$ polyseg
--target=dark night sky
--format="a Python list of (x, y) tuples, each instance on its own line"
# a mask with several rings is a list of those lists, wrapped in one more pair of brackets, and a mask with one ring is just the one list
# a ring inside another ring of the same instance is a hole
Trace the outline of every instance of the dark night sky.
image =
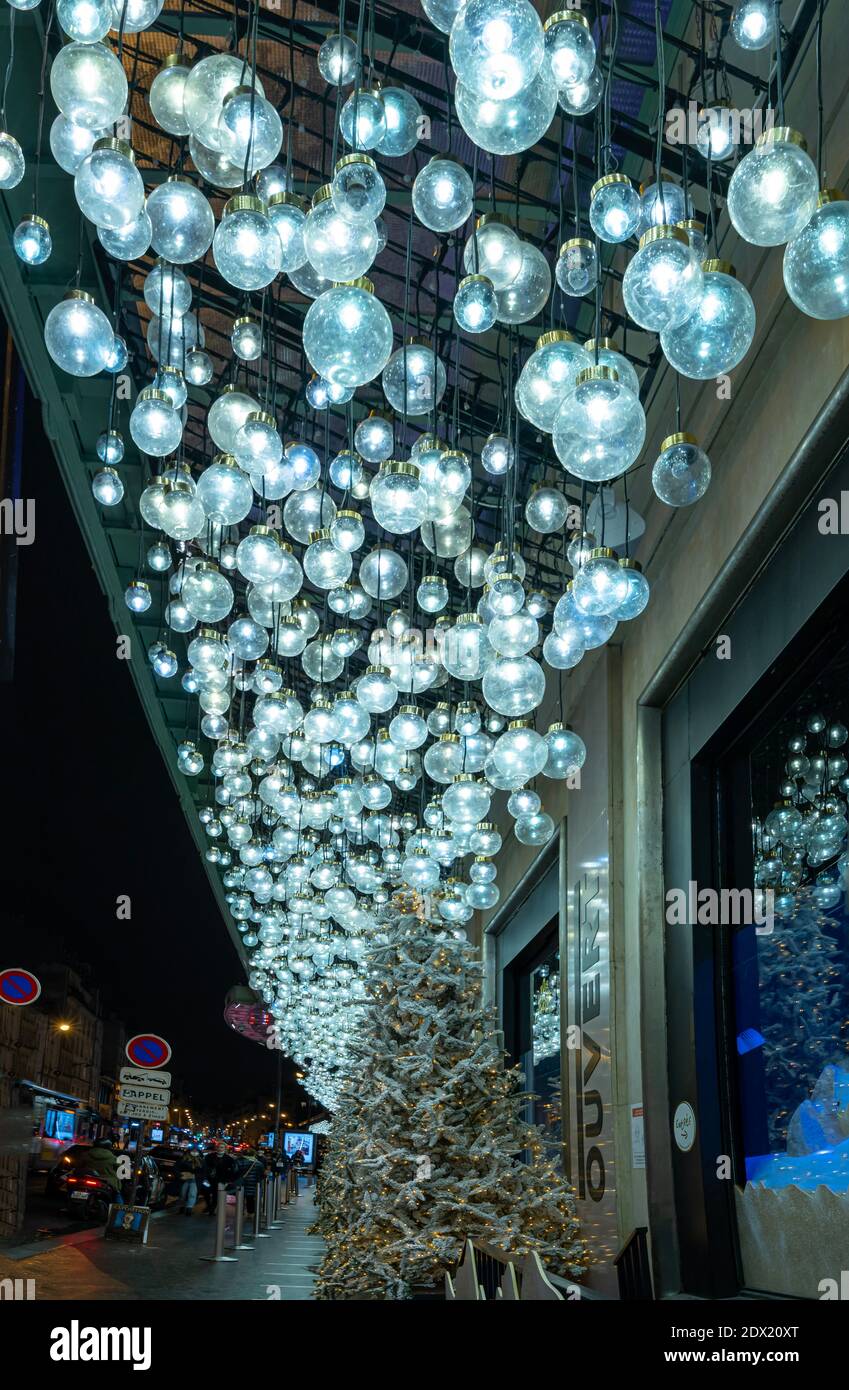
[[(4, 957), (12, 950), (17, 965), (33, 965), (26, 947), (26, 925), (57, 929), (72, 956), (91, 965), (107, 1011), (115, 1011), (132, 1031), (147, 1029), (164, 1035), (173, 1046), (172, 1068), (196, 1106), (222, 1107), (275, 1092), (275, 1054), (237, 1036), (223, 1024), (222, 1008), (227, 989), (245, 980), (159, 751), (142, 710), (126, 662), (116, 659), (114, 628), (41, 423), (39, 407), (28, 398), (24, 447), (23, 496), (36, 498), (36, 543), (18, 548), (19, 567), (15, 680), (0, 689), (4, 735), (4, 850), (0, 876), (4, 919), (17, 919), (24, 931), (4, 931)], [(131, 896), (132, 921), (115, 920), (117, 895)]]

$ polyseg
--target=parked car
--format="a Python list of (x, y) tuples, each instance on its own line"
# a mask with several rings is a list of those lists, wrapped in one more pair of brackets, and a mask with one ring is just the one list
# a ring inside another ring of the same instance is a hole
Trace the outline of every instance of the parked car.
[(166, 1194), (172, 1196), (178, 1196), (180, 1191), (180, 1184), (179, 1169), (184, 1157), (184, 1151), (170, 1145), (159, 1145), (151, 1148), (148, 1156), (155, 1162), (164, 1182)]

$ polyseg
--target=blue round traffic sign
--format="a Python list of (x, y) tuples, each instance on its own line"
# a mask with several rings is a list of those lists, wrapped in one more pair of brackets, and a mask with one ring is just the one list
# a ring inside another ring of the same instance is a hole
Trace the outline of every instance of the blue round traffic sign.
[(22, 1006), (31, 1004), (38, 998), (41, 992), (41, 984), (37, 977), (25, 968), (13, 967), (0, 971), (0, 1001), (16, 1006)]
[(152, 1034), (139, 1034), (129, 1039), (126, 1045), (125, 1051), (128, 1058), (135, 1066), (142, 1068), (156, 1069), (165, 1065), (169, 1060), (172, 1054), (170, 1045), (160, 1036)]

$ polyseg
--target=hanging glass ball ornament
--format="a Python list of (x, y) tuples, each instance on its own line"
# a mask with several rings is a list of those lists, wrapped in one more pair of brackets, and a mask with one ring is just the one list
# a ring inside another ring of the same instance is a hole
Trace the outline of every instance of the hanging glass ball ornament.
[(190, 71), (181, 54), (175, 52), (166, 56), (151, 83), (148, 98), (152, 114), (159, 126), (169, 134), (180, 137), (188, 135), (190, 130), (184, 106), (184, 89)]
[(352, 569), (352, 559), (349, 553), (339, 549), (334, 545), (329, 527), (312, 533), (311, 540), (304, 554), (304, 572), (309, 580), (319, 588), (328, 590), (345, 584), (350, 576)]
[(168, 262), (182, 264), (203, 258), (212, 243), (215, 227), (215, 218), (211, 207), (204, 195), (189, 179), (182, 175), (174, 175), (153, 189), (147, 201), (147, 213), (151, 220), (152, 232), (151, 244), (156, 254)]
[(495, 100), (482, 95), (461, 81), (457, 82), (455, 93), (456, 112), (461, 126), (472, 142), (490, 154), (505, 155), (520, 153), (536, 144), (546, 132), (555, 114), (558, 98), (557, 84), (544, 64), (529, 85), (516, 95), (504, 100)]
[(166, 318), (179, 318), (190, 309), (192, 292), (190, 282), (180, 269), (169, 265), (160, 257), (145, 278), (143, 289), (145, 301), (153, 314)]
[(484, 698), (489, 706), (498, 713), (510, 718), (516, 718), (530, 713), (541, 703), (545, 693), (545, 677), (542, 667), (528, 655), (517, 658), (496, 658), (488, 666), (483, 675), (482, 690)]
[(544, 23), (545, 60), (558, 87), (587, 81), (595, 67), (596, 59), (596, 48), (587, 18), (577, 10), (564, 10), (551, 15)]
[(98, 458), (104, 463), (114, 465), (121, 462), (124, 456), (124, 442), (120, 431), (113, 429), (101, 433), (96, 442), (96, 450)]
[(416, 529), (426, 518), (428, 507), (427, 494), (420, 480), (419, 469), (416, 464), (389, 460), (381, 465), (370, 486), (370, 498), (373, 514), (379, 526), (393, 534), (406, 534)]
[(284, 445), (284, 453), (287, 464), (291, 471), (292, 488), (297, 491), (306, 491), (312, 489), (318, 481), (321, 471), (321, 464), (315, 449), (302, 441), (290, 440)]
[(362, 545), (365, 538), (365, 528), (362, 518), (358, 512), (351, 509), (339, 509), (336, 514), (330, 527), (330, 535), (334, 546), (339, 550), (349, 554), (354, 554)]
[(543, 30), (538, 15), (528, 0), (464, 0), (450, 31), (449, 44), (450, 59), (458, 80), (482, 97), (500, 102), (526, 90), (540, 69), (545, 51)]
[(568, 513), (568, 503), (562, 492), (554, 487), (538, 484), (533, 487), (525, 508), (525, 518), (528, 525), (534, 530), (545, 535), (554, 533), (562, 529), (565, 524)]
[(121, 372), (126, 366), (129, 359), (129, 354), (125, 339), (116, 333), (113, 337), (112, 347), (104, 369), (114, 375)]
[(418, 101), (412, 94), (403, 89), (385, 86), (381, 92), (386, 125), (385, 133), (374, 148), (382, 156), (390, 158), (400, 158), (409, 153), (416, 147), (423, 124), (423, 114)]
[[(202, 59), (192, 67), (186, 80), (183, 95), (185, 116), (190, 132), (210, 150), (226, 154), (232, 137), (221, 121), (225, 98), (245, 81), (246, 63), (242, 57), (231, 53), (216, 53)], [(264, 88), (258, 77), (254, 77), (255, 93), (264, 98)]]
[(333, 287), (333, 280), (318, 274), (308, 260), (300, 268), (291, 270), (289, 274), (289, 279), (292, 285), (301, 293), (309, 298), (315, 298), (326, 290)]
[(377, 236), (373, 220), (354, 222), (341, 215), (332, 199), (332, 185), (328, 184), (316, 191), (304, 228), (304, 244), (310, 265), (317, 274), (335, 282), (350, 282), (364, 275), (372, 264), (377, 251)]
[(311, 366), (329, 381), (350, 388), (362, 385), (374, 379), (386, 366), (392, 351), (392, 325), (387, 311), (375, 295), (371, 281), (360, 278), (347, 283), (335, 285), (319, 296), (308, 309), (303, 326), (304, 351)]
[(496, 292), (499, 323), (518, 324), (528, 322), (540, 313), (548, 299), (551, 288), (551, 274), (546, 257), (535, 247), (528, 243), (521, 243), (522, 257), (520, 269), (514, 280), (505, 288)]
[(642, 205), (640, 196), (627, 175), (616, 172), (604, 176), (591, 187), (589, 218), (592, 230), (599, 239), (610, 244), (621, 244), (637, 233), (642, 220)]
[(146, 556), (146, 562), (149, 568), (158, 573), (163, 573), (170, 569), (172, 562), (172, 556), (169, 546), (161, 541), (155, 543), (148, 548)]
[(217, 189), (226, 190), (236, 190), (242, 186), (244, 179), (244, 166), (233, 161), (226, 152), (209, 148), (191, 134), (189, 140), (189, 152), (191, 159), (202, 179)]
[(233, 606), (234, 596), (230, 581), (221, 573), (217, 564), (210, 561), (203, 561), (184, 576), (181, 592), (182, 599), (192, 616), (202, 623), (218, 623), (229, 614)]
[(573, 585), (573, 596), (575, 604), (582, 614), (593, 616), (612, 614), (618, 616), (617, 610), (627, 596), (628, 584), (618, 563), (615, 551), (607, 547), (598, 547), (592, 551), (587, 561), (577, 572)]
[(362, 561), (359, 571), (359, 582), (367, 596), (380, 600), (386, 600), (396, 597), (407, 585), (408, 572), (405, 560), (389, 546), (382, 545), (374, 548)]
[(516, 405), (523, 417), (539, 429), (550, 433), (556, 413), (567, 391), (574, 383), (578, 372), (592, 365), (592, 360), (584, 348), (565, 330), (552, 330), (538, 337), (534, 350), (522, 368), (515, 390)]
[(572, 669), (581, 661), (587, 649), (581, 630), (575, 626), (569, 626), (562, 632), (552, 631), (545, 638), (542, 649), (542, 656), (547, 665), (556, 670)]
[[(285, 465), (281, 465), (283, 447), (274, 416), (265, 411), (251, 411), (235, 434), (234, 453), (237, 463), (250, 474), (253, 487), (267, 500), (272, 500), (272, 494), (281, 495), (291, 488), (291, 470)], [(279, 481), (282, 492), (274, 485)]]
[(441, 400), (446, 386), (446, 371), (443, 363), (434, 353), (429, 340), (413, 337), (391, 355), (382, 372), (382, 385), (387, 401), (397, 413), (412, 416), (432, 413)]
[(423, 10), (434, 26), (442, 33), (449, 34), (459, 11), (463, 4), (463, 0), (421, 0)]
[(484, 782), (478, 780), (469, 772), (461, 772), (455, 776), (442, 796), (442, 809), (451, 822), (473, 826), (485, 819), (489, 812), (492, 796), (492, 789)]
[(728, 102), (718, 99), (698, 112), (695, 145), (702, 157), (714, 163), (719, 163), (731, 157), (736, 152), (737, 142), (735, 134), (735, 117)]
[(784, 256), (784, 282), (788, 294), (798, 308), (810, 317), (820, 320), (832, 320), (849, 315), (849, 205), (838, 191), (826, 188), (819, 196), (817, 208), (806, 227), (788, 243)]
[(162, 498), (158, 513), (157, 524), (171, 539), (184, 541), (193, 539), (200, 534), (207, 523), (202, 504), (196, 496), (194, 485), (181, 480), (174, 482), (164, 478), (161, 482), (162, 490)]
[(293, 539), (303, 544), (308, 544), (312, 532), (331, 526), (336, 515), (336, 506), (332, 498), (321, 487), (317, 486), (304, 491), (294, 492), (285, 502), (283, 518), (285, 527)]
[(430, 230), (442, 233), (455, 230), (464, 224), (472, 213), (474, 200), (471, 178), (462, 164), (451, 156), (439, 154), (432, 157), (416, 176), (412, 191), (413, 209), (419, 221)]
[(490, 280), (484, 275), (469, 275), (462, 279), (458, 285), (453, 304), (454, 317), (460, 328), (472, 334), (484, 333), (495, 324), (498, 313), (498, 298)]
[(362, 462), (356, 453), (344, 449), (332, 461), (330, 465), (330, 481), (336, 486), (344, 491), (349, 491), (363, 479), (364, 474)]
[(113, 0), (113, 21), (112, 28), (117, 31), (123, 29), (123, 33), (135, 33), (143, 31), (150, 27), (158, 17), (163, 8), (164, 0)]
[(338, 86), (347, 86), (355, 80), (357, 67), (357, 47), (353, 40), (344, 34), (333, 33), (322, 43), (317, 56), (317, 64), (320, 74), (329, 85)]
[(373, 223), (384, 207), (386, 196), (385, 185), (373, 159), (364, 153), (352, 153), (339, 160), (335, 167), (334, 176), (331, 186), (331, 197), (335, 209), (347, 222), (358, 223)]
[(662, 179), (659, 186), (656, 182), (641, 185), (640, 190), (642, 216), (639, 231), (640, 236), (651, 228), (678, 224), (693, 216), (694, 209), (691, 200), (680, 185), (668, 180)]
[(501, 656), (517, 657), (526, 655), (539, 642), (539, 626), (537, 620), (527, 611), (523, 610), (509, 615), (499, 615), (490, 620), (487, 630), (488, 639), (494, 650)]
[(660, 452), (652, 471), (652, 486), (659, 499), (668, 505), (676, 507), (687, 506), (699, 500), (706, 492), (711, 480), (711, 467), (709, 459), (693, 435), (680, 431), (665, 439), (660, 446)]
[(248, 515), (254, 503), (253, 487), (247, 474), (241, 469), (232, 455), (218, 454), (200, 476), (197, 482), (197, 496), (204, 508), (206, 515), (213, 521), (224, 526), (236, 525)]
[(124, 595), (126, 607), (133, 613), (143, 613), (150, 608), (152, 600), (149, 585), (144, 581), (135, 579), (127, 587)]
[(819, 187), (816, 167), (808, 154), (804, 137), (788, 127), (774, 127), (763, 134), (752, 149), (735, 168), (728, 187), (727, 209), (734, 228), (743, 239), (757, 246), (777, 246), (792, 240), (806, 227), (817, 207)]
[(423, 522), (420, 530), (421, 538), (426, 548), (440, 559), (454, 559), (469, 548), (473, 537), (474, 529), (468, 507), (462, 506), (455, 509), (450, 516)]
[(125, 109), (128, 92), (127, 80), (123, 65), (109, 47), (103, 44), (73, 42), (62, 47), (53, 60), (50, 75), (51, 94), (60, 112), (76, 125), (99, 131), (114, 126)]
[(570, 116), (579, 117), (589, 114), (600, 104), (604, 91), (604, 79), (597, 64), (586, 80), (565, 84), (558, 89), (557, 100), (561, 108)]
[(481, 462), (485, 470), (491, 474), (498, 476), (508, 472), (515, 462), (515, 451), (512, 443), (507, 436), (500, 433), (494, 433), (488, 437), (481, 451)]
[(356, 88), (345, 102), (340, 113), (339, 126), (342, 137), (347, 145), (358, 151), (368, 151), (377, 147), (386, 134), (386, 114), (383, 106), (379, 84), (375, 84), (371, 89)]
[(12, 135), (4, 131), (0, 131), (0, 189), (5, 190), (13, 189), (20, 183), (25, 171), (25, 159), (19, 143)]
[(668, 327), (675, 327), (689, 317), (699, 299), (703, 284), (703, 273), (685, 232), (678, 227), (665, 225), (651, 228), (641, 236), (638, 250), (629, 263), (622, 281), (623, 302), (631, 319), (641, 327), (656, 332)]
[(226, 281), (238, 289), (247, 291), (262, 289), (271, 283), (280, 270), (282, 249), (279, 237), (269, 220), (263, 202), (252, 195), (239, 195), (228, 200), (224, 208), (221, 221), (215, 231), (212, 245), (215, 264)]
[(127, 261), (140, 258), (146, 253), (150, 245), (152, 234), (152, 226), (146, 209), (142, 208), (137, 217), (119, 228), (97, 227), (97, 238), (108, 254), (119, 260)]
[(733, 370), (746, 355), (754, 338), (756, 319), (754, 305), (747, 289), (737, 281), (733, 265), (717, 260), (707, 260), (703, 266), (703, 283), (701, 293), (690, 316), (681, 324), (663, 330), (660, 335), (661, 346), (671, 366), (683, 376), (696, 380), (712, 380)]
[(284, 552), (277, 534), (270, 527), (259, 525), (251, 528), (247, 536), (242, 539), (237, 550), (237, 568), (244, 577), (255, 584), (275, 579), (280, 575), (284, 565)]
[(593, 291), (598, 281), (599, 267), (595, 244), (585, 238), (577, 237), (569, 240), (561, 246), (555, 269), (555, 277), (558, 285), (565, 295), (572, 297), (581, 297)]
[(515, 839), (520, 843), (531, 846), (541, 846), (547, 844), (551, 839), (555, 831), (554, 821), (546, 812), (539, 812), (532, 815), (521, 816), (516, 820), (514, 828)]
[(271, 164), (280, 151), (283, 135), (282, 121), (273, 105), (254, 91), (250, 85), (241, 84), (228, 93), (224, 100), (218, 126), (218, 134), (223, 137), (223, 151), (230, 160), (252, 174)]
[(44, 333), (45, 345), (52, 360), (64, 371), (79, 378), (93, 376), (105, 368), (113, 348), (114, 334), (107, 316), (97, 306), (92, 296), (81, 290), (71, 290), (50, 311), (45, 322)]
[(152, 357), (158, 362), (182, 368), (186, 353), (196, 346), (203, 332), (195, 313), (189, 311), (180, 318), (176, 319), (152, 317), (147, 324), (147, 344)]
[(153, 387), (146, 387), (139, 393), (130, 415), (130, 433), (138, 448), (151, 456), (162, 457), (172, 452), (179, 446), (183, 430), (180, 414), (174, 410), (166, 393)]
[(426, 510), (424, 519), (444, 521), (454, 514), (463, 502), (471, 480), (471, 470), (467, 456), (460, 450), (447, 450), (443, 444), (433, 436), (424, 436), (430, 443), (415, 454), (415, 462), (418, 467), (421, 484), (426, 495)]
[(263, 344), (260, 324), (250, 315), (243, 315), (234, 320), (231, 332), (231, 343), (235, 355), (242, 361), (255, 361), (261, 356)]
[(124, 485), (117, 471), (114, 467), (107, 466), (97, 471), (92, 480), (92, 493), (96, 501), (101, 505), (110, 507), (116, 505), (122, 500), (124, 493)]
[(199, 348), (194, 348), (186, 353), (185, 359), (184, 374), (187, 381), (196, 386), (205, 386), (211, 381), (213, 374), (213, 367), (212, 360), (207, 352)]
[(454, 564), (454, 570), (455, 578), (462, 588), (481, 588), (486, 581), (484, 571), (487, 554), (481, 547), (471, 547), (456, 558)]
[(449, 597), (448, 583), (440, 576), (424, 575), (416, 591), (416, 601), (424, 613), (439, 613), (446, 607)]
[(691, 246), (700, 264), (709, 258), (707, 248), (707, 240), (703, 223), (695, 216), (682, 221), (676, 225), (687, 234)]
[[(354, 445), (360, 456), (369, 462), (378, 463), (383, 462), (390, 458), (394, 447), (394, 429), (391, 420), (379, 412), (372, 410), (366, 418), (359, 422), (354, 432)], [(351, 476), (348, 482), (336, 484), (348, 488), (357, 480)]]
[(731, 22), (731, 32), (738, 45), (748, 51), (757, 51), (768, 46), (774, 39), (774, 0), (738, 0)]
[(76, 124), (60, 112), (55, 118), (50, 129), (49, 140), (51, 152), (56, 162), (65, 172), (73, 175), (84, 158), (90, 153), (96, 139), (104, 137), (109, 132), (98, 129), (92, 129)]
[(584, 742), (570, 727), (556, 721), (550, 725), (545, 737), (548, 754), (542, 773), (551, 779), (562, 780), (575, 776), (585, 764), (587, 752)]
[(517, 785), (530, 780), (541, 772), (548, 758), (548, 747), (543, 737), (536, 732), (527, 720), (518, 719), (510, 722), (506, 730), (496, 741), (492, 755), (497, 770), (506, 781)]
[(112, 26), (113, 12), (112, 0), (58, 0), (56, 8), (56, 18), (62, 30), (71, 40), (86, 44), (93, 44), (104, 38)]
[(478, 219), (475, 231), (465, 244), (463, 261), (466, 274), (485, 274), (496, 291), (504, 289), (514, 281), (522, 268), (523, 245), (506, 217), (497, 213), (484, 214)]
[(267, 207), (267, 216), (277, 233), (281, 243), (281, 270), (288, 272), (302, 268), (307, 263), (307, 253), (304, 241), (304, 229), (309, 205), (307, 201), (291, 192), (283, 190), (270, 195)]
[(639, 615), (647, 606), (650, 595), (650, 586), (643, 573), (639, 562), (628, 558), (621, 558), (618, 564), (627, 583), (627, 592), (620, 602), (614, 614), (618, 621), (630, 620)]
[(141, 212), (144, 204), (144, 185), (135, 165), (132, 148), (124, 141), (108, 137), (95, 141), (91, 152), (80, 164), (74, 178), (74, 189), (77, 202), (84, 216), (99, 226), (111, 229), (120, 229), (135, 221)]
[(643, 446), (646, 430), (645, 414), (638, 398), (620, 382), (612, 368), (592, 367), (579, 374), (575, 385), (567, 394), (555, 418), (552, 435), (555, 452), (564, 468), (574, 476), (587, 481), (601, 482), (620, 476), (634, 463)]
[(35, 266), (44, 264), (50, 256), (52, 249), (52, 238), (47, 220), (33, 213), (19, 223), (14, 232), (13, 241), (15, 253), (24, 264)]
[(617, 349), (615, 343), (610, 338), (602, 338), (597, 341), (593, 339), (586, 340), (584, 347), (590, 358), (590, 365), (608, 366), (618, 373), (619, 380), (635, 395), (639, 396), (639, 380), (630, 359)]
[(250, 395), (233, 384), (227, 384), (210, 406), (207, 416), (207, 428), (214, 443), (222, 453), (235, 455), (237, 434), (251, 413), (260, 411), (259, 403)]

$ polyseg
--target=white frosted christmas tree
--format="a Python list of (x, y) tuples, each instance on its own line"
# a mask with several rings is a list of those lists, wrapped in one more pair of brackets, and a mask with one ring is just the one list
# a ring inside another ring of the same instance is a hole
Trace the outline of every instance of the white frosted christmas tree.
[(482, 1011), (482, 967), (472, 946), (412, 915), (403, 915), (387, 926), (385, 944), (375, 945), (370, 958), (369, 1000), (362, 1029), (352, 1043), (354, 1066), (343, 1092), (322, 1177), (321, 1209), (316, 1228), (328, 1241), (316, 1292), (322, 1299), (403, 1299), (416, 1287), (441, 1284), (443, 1270), (460, 1259), (465, 1237), (478, 1237), (519, 1257), (536, 1249), (548, 1271), (578, 1278), (584, 1266), (584, 1245), (579, 1236), (572, 1191), (545, 1155), (541, 1132), (519, 1118), (527, 1100), (518, 1071), (505, 1068), (494, 1019)]

